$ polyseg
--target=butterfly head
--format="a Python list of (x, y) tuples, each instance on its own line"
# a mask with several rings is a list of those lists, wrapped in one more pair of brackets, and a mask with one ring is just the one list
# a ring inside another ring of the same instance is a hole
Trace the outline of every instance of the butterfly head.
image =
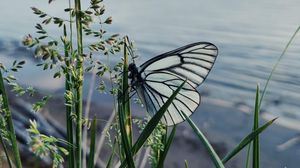
[(131, 73), (134, 69), (137, 69), (136, 65), (134, 63), (130, 63), (128, 67), (128, 69)]
[(137, 66), (133, 63), (131, 63), (130, 65), (129, 63), (128, 69), (129, 73), (130, 71), (129, 78), (134, 80), (137, 76), (138, 74), (138, 70)]

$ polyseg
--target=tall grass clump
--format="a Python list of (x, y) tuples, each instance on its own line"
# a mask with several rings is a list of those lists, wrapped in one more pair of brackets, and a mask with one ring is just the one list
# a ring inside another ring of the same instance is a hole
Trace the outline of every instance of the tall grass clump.
[[(159, 122), (174, 99), (186, 82), (185, 81), (175, 90), (171, 96), (155, 115), (145, 120), (137, 119), (133, 120), (131, 109), (131, 91), (128, 79), (128, 66), (132, 52), (133, 45), (127, 36), (123, 37), (116, 33), (108, 33), (106, 29), (112, 22), (112, 18), (105, 15), (105, 7), (102, 0), (90, 0), (88, 6), (83, 8), (80, 0), (69, 1), (69, 5), (64, 10), (67, 14), (67, 18), (51, 15), (36, 7), (31, 8), (34, 14), (41, 18), (40, 22), (35, 25), (36, 31), (33, 35), (29, 34), (23, 39), (23, 44), (34, 51), (35, 57), (41, 61), (37, 65), (43, 70), (52, 70), (54, 79), (63, 77), (65, 85), (64, 98), (67, 138), (64, 140), (40, 133), (36, 121), (31, 121), (28, 130), (32, 152), (39, 157), (50, 156), (54, 167), (64, 166), (72, 168), (92, 168), (98, 166), (110, 168), (111, 167), (144, 167), (148, 157), (150, 167), (164, 168), (165, 160), (176, 133), (176, 125), (170, 128)], [(276, 120), (271, 120), (260, 126), (259, 121), (259, 114), (263, 98), (272, 75), (274, 71), (299, 29), (298, 28), (275, 65), (262, 92), (257, 88), (254, 113), (253, 128), (251, 132), (243, 138), (237, 146), (223, 158), (219, 157), (215, 150), (202, 132), (190, 118), (184, 116), (197, 137), (207, 150), (216, 168), (224, 168), (226, 163), (248, 145), (252, 150), (252, 168), (260, 168), (259, 135)], [(18, 95), (28, 94), (32, 95), (34, 91), (31, 87), (23, 88), (15, 82), (15, 78), (9, 72), (15, 72), (23, 67), (25, 61), (15, 61), (10, 69), (1, 64), (0, 79), (1, 108), (0, 115), (0, 139), (9, 167), (22, 167), (17, 141), (12, 121), (11, 112), (4, 82), (8, 83)], [(98, 139), (97, 124), (102, 121), (99, 117), (102, 113), (100, 109), (93, 119), (83, 117), (83, 88), (86, 73), (91, 73), (96, 75), (100, 81), (97, 87), (98, 92), (110, 93), (114, 100), (114, 111), (107, 122), (102, 134)], [(46, 96), (33, 105), (33, 111), (38, 112), (47, 102), (50, 96)], [(99, 154), (105, 140), (112, 152), (107, 154), (108, 158), (99, 158)], [(89, 146), (83, 142), (83, 130), (91, 125)], [(51, 24), (55, 26), (60, 35), (48, 33), (47, 28)], [(140, 131), (137, 135), (133, 134), (134, 123), (139, 127)], [(183, 161), (185, 168), (189, 167), (188, 161)], [(89, 38), (89, 42), (85, 42), (85, 38)], [(115, 54), (114, 61), (110, 61)], [(109, 82), (110, 87), (105, 87)], [(2, 72), (6, 73), (5, 78)], [(49, 0), (50, 5), (53, 1)], [(108, 82), (105, 77), (109, 78)]]
[[(2, 74), (2, 70), (7, 71), (7, 70), (1, 63), (0, 65), (0, 95), (1, 93), (0, 102), (0, 121), (0, 128), (1, 126), (0, 138), (2, 147), (4, 150), (9, 166), (12, 167), (12, 165), (14, 163), (17, 168), (21, 168), (22, 166), (16, 136), (15, 132), (12, 118), (12, 114), (9, 105), (8, 96), (5, 89), (4, 80), (8, 81), (10, 83), (16, 79), (12, 76), (7, 76), (5, 79)], [(4, 141), (8, 142), (11, 145), (13, 154), (14, 161), (13, 163), (12, 163), (8, 152), (7, 147)], [(13, 66), (15, 66), (15, 69), (11, 68), (11, 70), (16, 71), (21, 68), (23, 67), (21, 66), (25, 63), (24, 61), (18, 62), (15, 61)]]
[[(82, 144), (83, 127), (86, 127), (91, 120), (83, 117), (83, 95), (84, 73), (95, 71), (97, 76), (101, 79), (103, 84), (102, 76), (109, 73), (113, 73), (115, 70), (110, 68), (105, 62), (112, 55), (120, 51), (120, 46), (124, 41), (116, 34), (110, 34), (104, 29), (113, 22), (111, 17), (104, 17), (105, 9), (104, 5), (101, 0), (91, 0), (89, 6), (84, 9), (82, 9), (80, 0), (69, 1), (69, 6), (63, 10), (68, 14), (69, 18), (63, 18), (49, 14), (38, 8), (32, 6), (33, 13), (42, 19), (40, 23), (37, 23), (35, 27), (37, 30), (34, 35), (28, 34), (23, 41), (23, 45), (34, 49), (35, 56), (42, 61), (38, 65), (44, 70), (50, 70), (54, 71), (54, 78), (64, 77), (65, 81), (65, 94), (64, 92), (66, 110), (67, 146), (68, 153), (67, 155), (68, 167), (75, 167), (79, 168), (84, 166), (82, 160), (87, 157), (82, 155), (82, 151), (85, 150), (85, 144)], [(53, 36), (47, 32), (47, 26), (51, 24), (57, 26), (58, 32), (64, 32), (58, 37)], [(95, 147), (96, 131), (94, 125), (92, 132), (91, 144), (93, 148)], [(88, 166), (93, 168), (94, 160), (90, 158), (94, 156), (95, 149), (91, 149), (92, 153), (90, 155)], [(84, 44), (84, 38), (94, 38), (93, 42)], [(101, 92), (105, 90), (105, 84), (98, 87)], [(92, 125), (97, 122), (94, 119)], [(95, 23), (99, 24), (97, 29)], [(50, 0), (49, 4), (54, 2)]]

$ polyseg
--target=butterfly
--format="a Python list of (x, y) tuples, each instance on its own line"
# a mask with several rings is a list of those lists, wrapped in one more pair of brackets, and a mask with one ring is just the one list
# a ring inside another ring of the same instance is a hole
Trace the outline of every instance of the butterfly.
[(218, 49), (214, 44), (207, 42), (197, 42), (179, 48), (157, 56), (147, 61), (138, 67), (135, 63), (131, 63), (128, 68), (129, 72), (129, 79), (131, 79), (131, 86), (136, 90), (141, 101), (145, 106), (148, 113), (152, 116), (158, 111), (178, 87), (185, 81), (187, 81), (170, 105), (160, 121), (167, 126), (171, 126), (182, 122), (186, 119), (182, 113), (188, 116), (192, 115), (199, 105), (201, 101), (201, 97), (199, 92), (196, 89), (206, 78), (213, 66), (218, 54)]

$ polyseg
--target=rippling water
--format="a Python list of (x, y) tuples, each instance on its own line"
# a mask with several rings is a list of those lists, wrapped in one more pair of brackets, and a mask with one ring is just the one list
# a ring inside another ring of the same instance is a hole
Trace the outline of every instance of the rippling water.
[[(207, 90), (210, 97), (253, 106), (256, 86), (257, 82), (263, 87), (272, 67), (281, 53), (289, 39), (300, 23), (299, 7), (300, 1), (296, 0), (281, 1), (277, 0), (267, 0), (255, 2), (249, 2), (233, 0), (219, 1), (190, 0), (184, 1), (175, 0), (171, 2), (155, 0), (150, 1), (129, 0), (125, 1), (106, 1), (107, 12), (113, 16), (114, 20), (111, 31), (129, 35), (135, 42), (141, 57), (138, 62), (140, 63), (158, 54), (168, 51), (186, 44), (198, 41), (209, 41), (218, 46), (220, 52), (217, 61), (206, 82), (200, 87), (200, 91)], [(280, 116), (295, 118), (300, 118), (300, 74), (298, 70), (300, 66), (300, 36), (298, 35), (275, 72), (272, 80), (263, 106), (264, 110)], [(62, 7), (68, 3), (59, 1), (48, 7), (46, 2), (27, 0), (22, 2), (15, 0), (4, 0), (0, 7), (0, 14), (7, 17), (0, 17), (0, 56), (1, 62), (11, 62), (13, 55), (19, 55), (23, 52), (16, 41), (20, 40), (24, 34), (34, 31), (33, 24), (38, 20), (30, 11), (29, 6), (36, 6), (57, 15), (63, 16)], [(25, 77), (25, 82), (41, 87), (47, 86), (52, 89), (57, 89), (63, 86), (61, 81), (57, 80), (50, 85), (44, 85), (49, 83), (49, 77), (33, 68), (28, 68), (20, 76)], [(36, 76), (39, 80), (32, 80), (32, 75)], [(50, 32), (54, 32), (54, 28), (50, 28)]]

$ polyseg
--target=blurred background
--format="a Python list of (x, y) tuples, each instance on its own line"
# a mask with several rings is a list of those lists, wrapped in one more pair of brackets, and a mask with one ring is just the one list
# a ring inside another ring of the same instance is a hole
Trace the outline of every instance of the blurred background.
[[(300, 2), (296, 0), (279, 1), (281, 0), (245, 1), (230, 0), (224, 1), (219, 0), (213, 1), (192, 0), (182, 1), (177, 0), (169, 1), (161, 1), (157, 0), (147, 1), (134, 0), (120, 1), (105, 1), (106, 7), (106, 15), (113, 16), (113, 24), (107, 28), (111, 32), (127, 35), (134, 41), (137, 52), (140, 56), (137, 61), (138, 65), (157, 55), (193, 42), (206, 41), (213, 43), (219, 48), (219, 55), (213, 69), (207, 79), (198, 89), (203, 96), (204, 101), (208, 101), (212, 104), (223, 105), (230, 108), (238, 107), (242, 111), (251, 111), (254, 104), (256, 85), (263, 87), (273, 66), (290, 38), (300, 24), (299, 6)], [(52, 79), (52, 73), (43, 72), (38, 68), (34, 66), (36, 64), (31, 55), (26, 49), (22, 47), (21, 41), (25, 34), (35, 32), (34, 25), (41, 20), (33, 14), (30, 7), (34, 6), (53, 15), (65, 16), (63, 9), (69, 5), (67, 1), (58, 0), (48, 7), (47, 0), (41, 1), (28, 0), (24, 1), (14, 0), (2, 0), (0, 8), (0, 62), (8, 65), (18, 58), (28, 60), (23, 72), (17, 74), (22, 84), (34, 86), (46, 92), (56, 92), (64, 88), (64, 80)], [(279, 123), (289, 130), (293, 130), (296, 138), (300, 129), (299, 121), (300, 117), (300, 75), (299, 71), (300, 63), (299, 55), (300, 51), (300, 35), (297, 35), (277, 69), (272, 79), (262, 106), (262, 111), (266, 118), (279, 117)], [(47, 29), (54, 35), (60, 35), (61, 32), (57, 32), (54, 26)], [(87, 6), (89, 2), (83, 2), (83, 6)], [(213, 109), (218, 112), (218, 107)]]

